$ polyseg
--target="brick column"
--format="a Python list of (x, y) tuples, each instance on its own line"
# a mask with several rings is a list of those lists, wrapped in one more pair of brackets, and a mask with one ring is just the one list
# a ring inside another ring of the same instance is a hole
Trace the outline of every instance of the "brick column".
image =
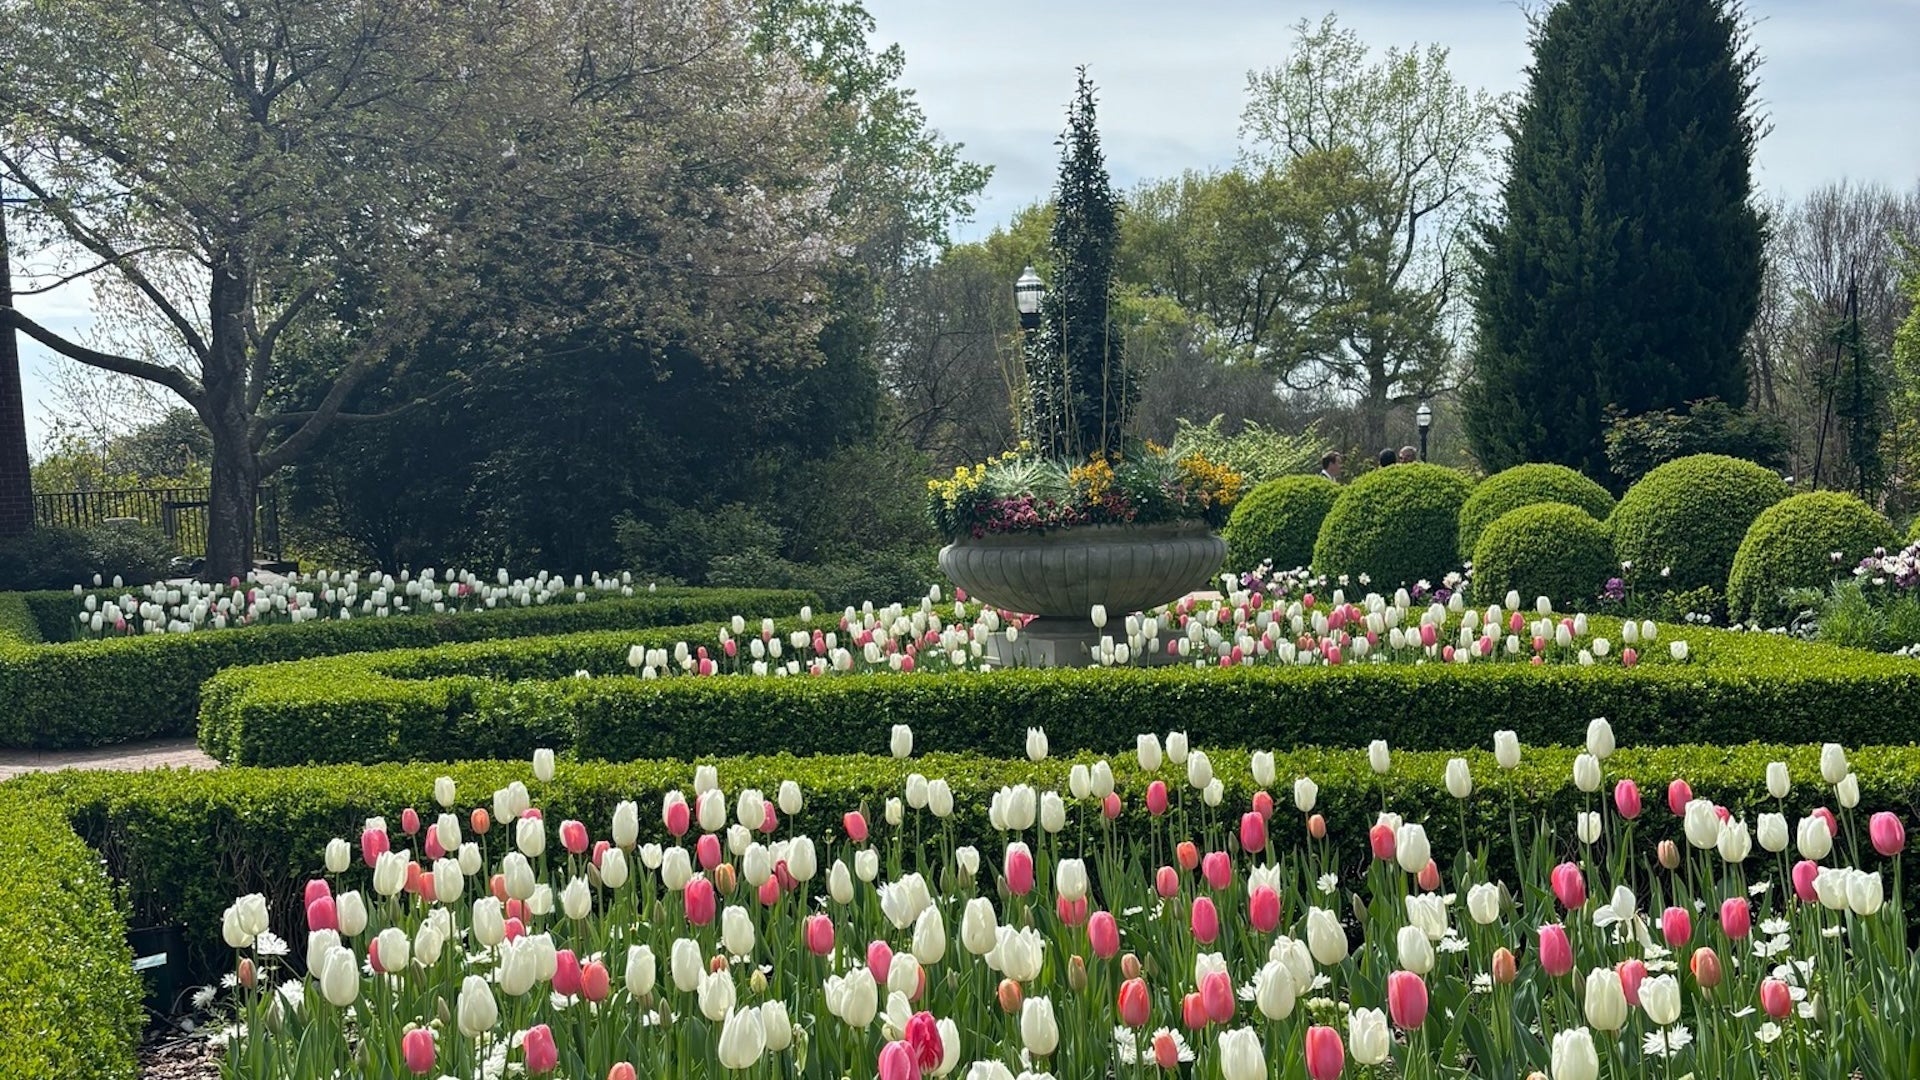
[[(20, 364), (15, 330), (10, 321), (0, 319), (0, 536), (20, 535), (33, 528), (34, 516)], [(5, 199), (0, 197), (0, 310), (10, 311), (13, 301), (10, 274), (10, 258), (5, 225)]]

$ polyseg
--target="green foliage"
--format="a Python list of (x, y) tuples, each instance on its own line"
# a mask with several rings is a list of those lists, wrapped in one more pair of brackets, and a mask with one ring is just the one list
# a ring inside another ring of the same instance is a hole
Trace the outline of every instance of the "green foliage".
[(0, 642), (28, 644), (37, 644), (44, 640), (39, 620), (23, 594), (7, 592), (0, 594)]
[(1503, 514), (1483, 530), (1473, 551), (1473, 589), (1477, 603), (1501, 603), (1509, 590), (1517, 590), (1527, 605), (1540, 596), (1549, 597), (1558, 609), (1579, 611), (1592, 608), (1615, 565), (1608, 529), (1585, 510), (1559, 502), (1545, 502), (1523, 506)]
[[(228, 763), (258, 765), (427, 759), (448, 754), (522, 756), (536, 746), (576, 747), (582, 755), (619, 760), (721, 753), (843, 753), (870, 750), (887, 717), (913, 724), (925, 749), (958, 750), (1006, 744), (1031, 724), (1043, 721), (1053, 745), (1062, 751), (1124, 744), (1178, 716), (1205, 745), (1358, 745), (1375, 736), (1415, 749), (1479, 744), (1493, 728), (1510, 727), (1532, 741), (1577, 741), (1591, 717), (1605, 715), (1632, 741), (1795, 739), (1814, 729), (1853, 742), (1920, 735), (1897, 718), (1920, 717), (1920, 666), (1899, 657), (1878, 656), (1772, 636), (1669, 626), (1663, 636), (1687, 638), (1694, 658), (1685, 664), (1599, 665), (1446, 665), (1215, 669), (1185, 667), (850, 675), (827, 678), (690, 677), (647, 680), (631, 677), (626, 654), (633, 644), (664, 646), (714, 628), (574, 635), (337, 657), (224, 671), (207, 684), (201, 715), (201, 746)], [(1620, 641), (1616, 623), (1596, 615), (1594, 633)]]
[(1497, 518), (1519, 507), (1540, 503), (1555, 502), (1580, 508), (1599, 521), (1605, 521), (1615, 507), (1613, 497), (1596, 482), (1565, 466), (1550, 464), (1527, 464), (1514, 467), (1488, 477), (1475, 486), (1459, 513), (1458, 548), (1463, 555), (1474, 552), (1482, 531)]
[(1331, 447), (1312, 426), (1298, 435), (1289, 435), (1263, 426), (1256, 421), (1246, 421), (1235, 435), (1222, 433), (1223, 416), (1217, 414), (1205, 426), (1183, 419), (1178, 420), (1178, 431), (1172, 445), (1176, 455), (1198, 453), (1210, 460), (1224, 464), (1240, 474), (1247, 486), (1263, 484), (1280, 478), (1315, 471), (1319, 458)]
[(1790, 589), (1786, 598), (1788, 611), (1811, 619), (1812, 627), (1796, 626), (1799, 632), (1811, 631), (1820, 642), (1851, 648), (1878, 651), (1908, 650), (1910, 655), (1920, 644), (1920, 594), (1910, 592), (1889, 596), (1870, 588), (1858, 578), (1836, 581), (1827, 589)]
[[(102, 436), (90, 431), (92, 425), (76, 423), (57, 414), (51, 420), (53, 429), (42, 455), (32, 466), (32, 482), (35, 492), (67, 492), (208, 487), (211, 442), (204, 424), (190, 409), (176, 408), (127, 432), (116, 414), (114, 433)], [(107, 414), (113, 415), (119, 402), (104, 403)]]
[(796, 562), (758, 551), (718, 556), (710, 562), (705, 581), (714, 587), (786, 589), (816, 595), (825, 608), (839, 610), (880, 597), (913, 598), (926, 595), (930, 586), (947, 582), (937, 565), (937, 548), (930, 546), (865, 551), (851, 546), (847, 557), (817, 562)]
[(135, 1053), (144, 1021), (141, 984), (125, 939), (127, 922), (98, 856), (70, 829), (59, 806), (11, 786), (0, 786), (0, 1014), (8, 1018), (0, 1028), (0, 1074), (11, 1080), (132, 1080), (136, 1075)]
[(1367, 472), (1345, 488), (1321, 525), (1314, 550), (1313, 569), (1328, 575), (1369, 575), (1372, 589), (1386, 591), (1422, 580), (1437, 581), (1460, 566), (1462, 557), (1457, 545), (1458, 517), (1473, 484), (1457, 471), (1423, 462)]
[[(225, 630), (36, 645), (0, 640), (0, 746), (48, 749), (99, 745), (193, 732), (203, 682), (219, 671), (234, 667), (363, 651), (595, 629), (621, 629), (678, 624), (744, 615), (786, 614), (813, 600), (809, 594), (759, 590), (661, 590), (655, 594), (567, 606), (269, 625)], [(73, 596), (64, 593), (68, 613), (58, 621), (71, 625)]]
[(1315, 543), (1323, 521), (1342, 493), (1338, 484), (1316, 474), (1286, 476), (1259, 484), (1235, 508), (1222, 534), (1229, 544), (1227, 568), (1240, 571), (1256, 569), (1264, 560), (1270, 560), (1275, 569), (1285, 570), (1305, 567), (1312, 563)]
[(1027, 391), (1032, 404), (1027, 438), (1046, 455), (1075, 461), (1118, 454), (1127, 420), (1138, 399), (1138, 386), (1124, 361), (1123, 333), (1113, 316), (1114, 270), (1119, 248), (1120, 199), (1113, 190), (1099, 141), (1093, 85), (1082, 67), (1063, 145), (1051, 233), (1052, 275), (1042, 309), (1040, 330), (1027, 354)]
[(1906, 538), (1907, 544), (1920, 544), (1920, 518), (1916, 518), (1908, 532)]
[(1633, 564), (1635, 574), (1644, 581), (1670, 570), (1660, 581), (1663, 588), (1681, 592), (1701, 588), (1724, 591), (1734, 558), (1750, 525), (1766, 508), (1788, 497), (1789, 489), (1781, 478), (1760, 465), (1720, 455), (1701, 454), (1679, 459), (1653, 469), (1623, 496), (1608, 523), (1613, 533), (1615, 556)]
[[(877, 824), (880, 809), (912, 772), (949, 781), (958, 811), (947, 823), (954, 841), (995, 851), (1003, 839), (986, 822), (989, 798), (1000, 786), (1025, 783), (1045, 791), (1060, 786), (1070, 761), (1108, 755), (1126, 806), (1117, 829), (1145, 828), (1147, 812), (1137, 794), (1147, 781), (1132, 758), (1133, 733), (1037, 764), (980, 756), (981, 751), (925, 753), (903, 761), (885, 756), (886, 725), (866, 722), (855, 739), (860, 756), (722, 758), (720, 748), (683, 759), (610, 764), (562, 762), (552, 783), (535, 782), (526, 761), (159, 772), (117, 776), (79, 771), (38, 776), (8, 784), (57, 802), (125, 884), (136, 918), (185, 924), (197, 970), (214, 974), (229, 968), (232, 954), (219, 939), (220, 913), (238, 894), (265, 893), (278, 934), (303, 941), (299, 890), (320, 866), (328, 839), (353, 836), (367, 817), (428, 805), (434, 780), (444, 774), (456, 782), (458, 808), (489, 805), (492, 791), (514, 780), (525, 782), (549, 821), (576, 818), (601, 833), (620, 799), (656, 808), (665, 792), (690, 785), (693, 760), (715, 764), (728, 792), (751, 786), (771, 793), (784, 778), (801, 785), (806, 806), (784, 824), (832, 845), (841, 834), (840, 815), (863, 806)], [(1383, 781), (1357, 749), (1292, 749), (1275, 755), (1278, 776), (1312, 776), (1333, 844), (1343, 852), (1361, 851), (1384, 794), (1396, 812), (1427, 824), (1435, 850), (1451, 850), (1463, 811), (1475, 836), (1504, 835), (1510, 801), (1528, 825), (1538, 816), (1563, 823), (1592, 801), (1570, 782), (1584, 727), (1520, 726), (1527, 747), (1519, 768), (1499, 770), (1485, 748), (1496, 720), (1490, 717), (1444, 751), (1421, 753), (1395, 746), (1392, 774)], [(1696, 794), (1744, 815), (1775, 808), (1763, 783), (1767, 762), (1785, 760), (1796, 784), (1813, 785), (1819, 777), (1818, 745), (1683, 745), (1643, 748), (1615, 723), (1624, 747), (1604, 763), (1608, 781), (1629, 776), (1651, 792), (1682, 776)], [(1907, 810), (1920, 796), (1920, 749), (1856, 749), (1861, 800), (1855, 820), (1881, 809)], [(1208, 750), (1228, 806), (1245, 806), (1254, 794), (1247, 754), (1195, 734), (1195, 745)], [(1477, 789), (1464, 804), (1448, 796), (1443, 780), (1446, 760), (1455, 754), (1467, 758)], [(1291, 845), (1304, 837), (1301, 817), (1287, 813), (1273, 819), (1275, 843)], [(1025, 727), (1005, 730), (983, 748), (1012, 754)], [(1642, 834), (1642, 843), (1678, 836), (1678, 822), (1663, 819)], [(1350, 747), (1389, 732), (1368, 721), (1342, 741)], [(657, 816), (642, 812), (642, 841), (665, 840)], [(1258, 732), (1255, 747), (1287, 746), (1286, 729)], [(1194, 712), (1164, 713), (1142, 730), (1159, 731)], [(933, 724), (914, 717), (916, 745), (939, 733)], [(348, 873), (353, 886), (366, 889), (368, 870), (356, 864)], [(1563, 747), (1541, 746), (1536, 736), (1550, 733)], [(1817, 738), (1838, 734), (1824, 726), (1807, 730)]]
[(97, 573), (108, 580), (117, 575), (129, 586), (149, 583), (164, 576), (175, 550), (160, 530), (140, 525), (101, 525), (80, 529), (57, 526), (39, 526), (21, 535), (0, 540), (0, 591), (59, 589), (88, 581)]
[(1658, 465), (1686, 456), (1707, 453), (1745, 459), (1777, 470), (1787, 463), (1791, 440), (1784, 422), (1757, 410), (1736, 409), (1715, 398), (1690, 403), (1684, 415), (1665, 409), (1630, 416), (1610, 410), (1605, 439), (1608, 464), (1616, 483), (1632, 485)]
[(1822, 491), (1797, 494), (1767, 508), (1753, 521), (1739, 547), (1731, 568), (1726, 594), (1731, 618), (1740, 621), (1756, 621), (1767, 627), (1779, 626), (1791, 612), (1783, 596), (1789, 589), (1824, 588), (1837, 578), (1848, 576), (1861, 559), (1897, 543), (1897, 535), (1884, 517), (1852, 494)]
[(1607, 476), (1604, 433), (1609, 406), (1633, 416), (1715, 396), (1736, 407), (1747, 401), (1747, 369), (1741, 346), (1757, 311), (1762, 281), (1763, 220), (1754, 203), (1751, 169), (1757, 130), (1755, 65), (1734, 0), (1583, 0), (1550, 6), (1536, 23), (1527, 88), (1508, 127), (1508, 168), (1499, 211), (1483, 229), (1477, 254), (1475, 375), (1466, 395), (1465, 428), (1480, 464), (1493, 471), (1531, 460), (1563, 463), (1597, 479)]
[(1203, 522), (1216, 528), (1224, 524), (1243, 491), (1243, 478), (1232, 469), (1196, 453), (1134, 443), (1123, 458), (1095, 456), (1082, 463), (1031, 453), (1026, 445), (971, 467), (957, 467), (949, 478), (927, 481), (926, 499), (927, 513), (936, 530), (947, 538), (1047, 531), (1091, 525)]

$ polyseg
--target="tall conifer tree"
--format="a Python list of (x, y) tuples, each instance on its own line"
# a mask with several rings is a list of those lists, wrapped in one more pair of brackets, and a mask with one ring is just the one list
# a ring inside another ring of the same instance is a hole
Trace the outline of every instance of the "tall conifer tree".
[(1746, 43), (1740, 9), (1730, 0), (1563, 0), (1537, 23), (1527, 93), (1509, 124), (1508, 170), (1500, 216), (1481, 231), (1474, 376), (1467, 390), (1466, 429), (1479, 461), (1489, 472), (1527, 461), (1560, 462), (1606, 480), (1604, 433), (1608, 407), (1639, 414), (1713, 396), (1743, 406), (1747, 388), (1742, 342), (1755, 316), (1761, 284), (1764, 222), (1752, 199), (1751, 164), (1759, 130), (1754, 108), (1756, 56)]

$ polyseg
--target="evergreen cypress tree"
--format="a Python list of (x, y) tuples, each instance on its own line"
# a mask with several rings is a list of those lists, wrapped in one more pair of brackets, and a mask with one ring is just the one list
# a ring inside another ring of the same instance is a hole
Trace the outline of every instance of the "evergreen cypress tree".
[(1105, 166), (1096, 125), (1094, 89), (1083, 66), (1063, 143), (1051, 238), (1053, 277), (1042, 309), (1042, 324), (1027, 361), (1032, 410), (1028, 419), (1028, 436), (1040, 451), (1074, 459), (1119, 456), (1123, 426), (1138, 397), (1138, 387), (1123, 363), (1123, 339), (1112, 312), (1113, 275), (1119, 243), (1120, 204)]
[(1492, 472), (1527, 461), (1559, 462), (1606, 481), (1605, 411), (1611, 406), (1632, 415), (1711, 397), (1743, 406), (1747, 391), (1742, 342), (1756, 313), (1762, 278), (1763, 220), (1753, 203), (1750, 167), (1759, 131), (1753, 105), (1757, 59), (1746, 43), (1739, 10), (1731, 0), (1563, 0), (1537, 24), (1527, 94), (1508, 126), (1510, 145), (1501, 216), (1482, 230), (1478, 254), (1476, 367), (1466, 395), (1466, 431), (1482, 466)]

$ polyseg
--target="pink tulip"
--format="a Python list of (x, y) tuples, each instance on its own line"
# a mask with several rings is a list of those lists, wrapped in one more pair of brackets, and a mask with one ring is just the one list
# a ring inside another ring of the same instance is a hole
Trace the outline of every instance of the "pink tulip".
[(430, 829), (426, 831), (423, 846), (426, 857), (430, 860), (436, 860), (444, 856), (446, 852), (440, 841), (437, 829)]
[(1431, 624), (1421, 624), (1419, 634), (1421, 645), (1428, 648), (1432, 647), (1438, 642), (1437, 631)]
[(1638, 660), (1638, 654), (1635, 648), (1628, 646), (1623, 649), (1621, 653), (1621, 660), (1623, 667), (1630, 668), (1636, 665)]
[(1171, 1071), (1179, 1067), (1179, 1046), (1171, 1032), (1162, 1031), (1155, 1035), (1152, 1042), (1152, 1050), (1155, 1062), (1162, 1070)]
[(338, 930), (339, 927), (335, 900), (330, 896), (321, 896), (307, 904), (306, 911), (307, 924), (309, 931), (323, 930)]
[(893, 957), (893, 952), (889, 944), (882, 940), (874, 940), (869, 944), (866, 954), (868, 967), (876, 982), (884, 986), (887, 981)]
[(776, 874), (771, 876), (760, 885), (755, 892), (756, 899), (764, 906), (770, 906), (778, 901), (782, 885), (781, 878)]
[(411, 838), (419, 832), (421, 824), (419, 814), (414, 808), (408, 807), (401, 812), (402, 832)]
[(1721, 907), (1720, 918), (1723, 930), (1729, 938), (1737, 940), (1746, 938), (1751, 933), (1751, 910), (1748, 900), (1743, 897), (1732, 897), (1724, 900)]
[(1164, 781), (1156, 780), (1150, 783), (1147, 792), (1146, 800), (1149, 811), (1154, 816), (1160, 816), (1165, 814), (1169, 807), (1169, 798), (1167, 786)]
[(526, 916), (525, 906), (523, 901), (519, 899), (506, 899), (504, 913), (509, 918), (525, 920)]
[(1906, 845), (1906, 837), (1904, 827), (1898, 816), (1891, 812), (1883, 811), (1874, 814), (1870, 819), (1869, 828), (1871, 842), (1876, 852), (1885, 857), (1894, 857), (1904, 852)]
[(1251, 810), (1260, 816), (1264, 822), (1270, 820), (1274, 811), (1274, 802), (1272, 796), (1267, 792), (1263, 790), (1255, 794), (1251, 802)]
[(415, 1028), (406, 1032), (402, 1040), (403, 1059), (407, 1068), (416, 1075), (426, 1075), (434, 1070), (435, 1060), (435, 1044), (432, 1032), (424, 1028)]
[(1441, 884), (1441, 876), (1436, 860), (1429, 859), (1427, 863), (1416, 876), (1416, 883), (1423, 890), (1429, 892), (1439, 891)]
[(1172, 866), (1162, 866), (1156, 871), (1155, 882), (1155, 888), (1158, 895), (1163, 898), (1170, 898), (1178, 894), (1180, 886), (1178, 874)]
[(919, 1072), (930, 1072), (938, 1067), (944, 1055), (944, 1048), (935, 1017), (931, 1013), (923, 1011), (913, 1015), (909, 1020), (904, 1031), (904, 1041), (910, 1046)]
[(1630, 1006), (1638, 1007), (1640, 1003), (1639, 989), (1649, 973), (1645, 963), (1638, 959), (1629, 959), (1618, 964), (1616, 970), (1620, 979), (1625, 999)]
[(684, 836), (691, 828), (691, 809), (685, 801), (677, 801), (667, 806), (663, 816), (665, 825), (671, 835), (677, 839)]
[(694, 925), (706, 926), (712, 922), (716, 913), (716, 893), (712, 882), (704, 877), (695, 877), (683, 891), (683, 897), (686, 919)]
[(1829, 807), (1815, 807), (1810, 813), (1810, 816), (1820, 817), (1824, 820), (1830, 836), (1837, 838), (1841, 835), (1835, 814)]
[(1307, 1070), (1311, 1080), (1338, 1080), (1344, 1068), (1345, 1054), (1344, 1045), (1337, 1030), (1332, 1027), (1317, 1025), (1309, 1028), (1306, 1034), (1304, 1047)]
[(1192, 992), (1184, 996), (1182, 1003), (1182, 1024), (1191, 1031), (1198, 1031), (1206, 1027), (1209, 1020), (1200, 992)]
[(1235, 1010), (1235, 993), (1231, 977), (1223, 971), (1210, 971), (1202, 980), (1200, 986), (1200, 997), (1208, 1019), (1214, 1023), (1224, 1024), (1232, 1020)]
[(1307, 829), (1309, 836), (1317, 840), (1322, 840), (1326, 838), (1327, 832), (1326, 823), (1323, 815), (1316, 813), (1309, 816), (1307, 820)]
[(1195, 939), (1204, 944), (1210, 944), (1217, 939), (1219, 932), (1219, 921), (1217, 909), (1210, 898), (1202, 896), (1195, 899), (1190, 915), (1190, 926)]
[(581, 967), (577, 956), (571, 949), (560, 949), (556, 954), (556, 968), (552, 980), (553, 990), (565, 996), (573, 996), (578, 994), (581, 988)]
[(1550, 884), (1553, 893), (1562, 906), (1568, 910), (1574, 910), (1583, 907), (1587, 899), (1587, 890), (1583, 873), (1578, 864), (1568, 862), (1557, 865), (1550, 875)]
[(590, 960), (580, 968), (580, 994), (587, 1001), (597, 1003), (605, 1001), (611, 992), (610, 973), (605, 964), (597, 960)]
[(581, 855), (589, 848), (589, 835), (585, 824), (575, 820), (566, 820), (561, 823), (559, 830), (559, 837), (565, 850), (574, 855)]
[(1191, 841), (1182, 841), (1176, 847), (1175, 851), (1177, 864), (1185, 871), (1191, 872), (1200, 866), (1200, 854), (1196, 845)]
[(1102, 911), (1091, 914), (1087, 922), (1087, 933), (1090, 946), (1095, 956), (1103, 960), (1109, 960), (1118, 954), (1120, 947), (1119, 934), (1114, 916), (1110, 912)]
[(1203, 877), (1211, 889), (1221, 892), (1230, 886), (1232, 879), (1232, 867), (1228, 856), (1223, 852), (1210, 852), (1203, 859), (1201, 865)]
[(1388, 975), (1387, 990), (1389, 1012), (1395, 1025), (1404, 1030), (1412, 1030), (1421, 1026), (1426, 1018), (1429, 1006), (1428, 988), (1420, 975), (1409, 971), (1394, 971)]
[(1129, 1028), (1138, 1029), (1144, 1027), (1150, 1018), (1151, 1004), (1148, 988), (1143, 978), (1134, 977), (1123, 982), (1118, 994), (1117, 1010), (1123, 1024)]
[(886, 1043), (879, 1054), (877, 1072), (878, 1080), (918, 1080), (920, 1073), (911, 1047), (904, 1041)]
[(758, 830), (764, 834), (771, 834), (777, 831), (779, 822), (774, 802), (768, 801), (764, 803), (763, 819)]
[(367, 829), (360, 836), (360, 846), (363, 862), (370, 868), (374, 866), (380, 855), (391, 850), (391, 844), (387, 834), (384, 830)]
[(1017, 895), (1024, 896), (1031, 892), (1034, 885), (1034, 868), (1032, 855), (1023, 844), (1016, 843), (1008, 847), (1004, 860), (1004, 872), (1010, 891)]
[(1769, 1017), (1776, 1020), (1785, 1019), (1793, 1010), (1793, 1002), (1789, 985), (1782, 980), (1775, 978), (1767, 978), (1761, 982), (1759, 989), (1759, 999), (1762, 1008)]
[(1270, 887), (1263, 885), (1254, 889), (1249, 896), (1248, 901), (1249, 921), (1257, 932), (1269, 933), (1276, 929), (1281, 915), (1281, 904), (1277, 893)]
[(597, 870), (604, 865), (604, 854), (613, 846), (609, 840), (601, 840), (594, 843), (590, 858), (591, 863)]
[(470, 823), (471, 831), (478, 835), (484, 836), (490, 831), (491, 823), (491, 816), (485, 808), (475, 808), (470, 815)]
[(1692, 926), (1690, 913), (1682, 907), (1673, 906), (1665, 909), (1660, 920), (1661, 931), (1668, 948), (1678, 949), (1689, 941), (1692, 933)]
[(1103, 816), (1109, 820), (1115, 820), (1121, 815), (1123, 808), (1123, 802), (1118, 792), (1109, 792), (1102, 800), (1101, 808)]
[(808, 917), (805, 923), (804, 932), (806, 946), (815, 956), (825, 956), (832, 952), (835, 941), (835, 928), (831, 918), (823, 914), (816, 914)]
[(1814, 881), (1820, 870), (1818, 864), (1810, 860), (1801, 860), (1794, 865), (1791, 872), (1792, 882), (1796, 897), (1803, 903), (1812, 904), (1817, 902), (1818, 894), (1814, 886)]
[(1621, 817), (1630, 820), (1636, 819), (1642, 811), (1642, 798), (1637, 784), (1631, 779), (1623, 779), (1616, 784), (1613, 793), (1614, 803)]
[(1265, 851), (1268, 842), (1266, 820), (1258, 811), (1251, 811), (1242, 815), (1240, 822), (1239, 835), (1242, 850), (1248, 853)]
[(1392, 827), (1384, 823), (1373, 825), (1369, 832), (1369, 840), (1373, 857), (1380, 861), (1392, 861), (1395, 857), (1395, 833)]
[(1573, 969), (1574, 961), (1570, 942), (1564, 926), (1557, 924), (1548, 924), (1540, 927), (1538, 933), (1540, 963), (1543, 969), (1551, 976), (1557, 977), (1569, 974)]
[(713, 871), (723, 860), (723, 851), (719, 838), (716, 834), (708, 833), (700, 836), (696, 842), (696, 859), (702, 871)]
[(869, 829), (865, 818), (859, 811), (849, 811), (843, 815), (843, 828), (850, 840), (856, 843), (865, 843), (869, 836)]
[(638, 1075), (636, 1069), (631, 1063), (623, 1061), (614, 1064), (608, 1072), (606, 1080), (638, 1080)]
[(1684, 817), (1686, 812), (1686, 806), (1693, 798), (1690, 786), (1685, 780), (1677, 778), (1670, 782), (1667, 791), (1667, 800), (1670, 811), (1676, 816)]
[(1070, 927), (1080, 926), (1088, 920), (1089, 904), (1085, 897), (1075, 901), (1061, 896), (1056, 898), (1056, 912), (1063, 924)]
[(303, 904), (310, 905), (318, 898), (331, 896), (331, 889), (328, 883), (322, 879), (310, 879), (304, 887)]
[(527, 1030), (522, 1045), (527, 1071), (531, 1074), (538, 1075), (553, 1071), (558, 1065), (558, 1052), (554, 1037), (548, 1025), (541, 1024)]
[(515, 940), (525, 933), (524, 925), (520, 917), (510, 917), (505, 920), (504, 927), (504, 937), (508, 940)]

